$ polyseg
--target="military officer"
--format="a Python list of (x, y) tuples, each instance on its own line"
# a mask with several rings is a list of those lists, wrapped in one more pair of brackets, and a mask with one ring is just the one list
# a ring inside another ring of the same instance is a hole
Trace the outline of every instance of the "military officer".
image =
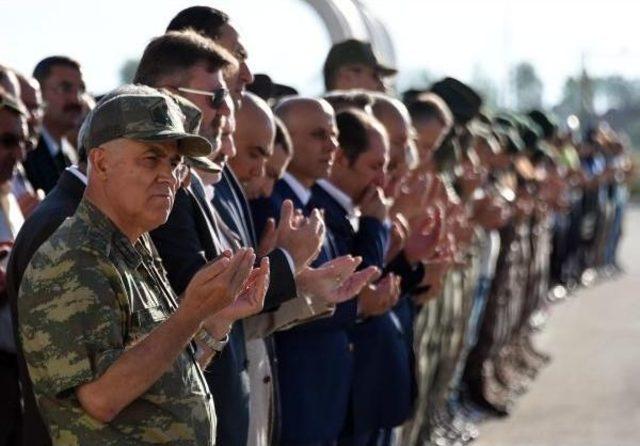
[(88, 151), (88, 185), (78, 209), (36, 252), (25, 272), (19, 295), (19, 332), (36, 399), (54, 444), (135, 444), (214, 445), (216, 419), (212, 399), (200, 369), (225, 342), (206, 331), (208, 318), (245, 293), (265, 293), (268, 280), (268, 262), (252, 269), (255, 256), (250, 249), (224, 253), (218, 261), (208, 264), (192, 278), (178, 306), (147, 232), (165, 222), (172, 206), (176, 190), (188, 174), (182, 156), (206, 156), (212, 148), (204, 138), (185, 132), (185, 116), (173, 100), (153, 88), (128, 86), (127, 91), (99, 104), (88, 116), (81, 138)]

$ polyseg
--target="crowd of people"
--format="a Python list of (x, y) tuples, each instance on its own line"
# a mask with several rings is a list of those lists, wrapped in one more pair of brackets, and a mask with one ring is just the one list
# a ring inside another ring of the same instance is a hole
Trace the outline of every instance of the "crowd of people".
[(96, 98), (87, 93), (80, 62), (61, 55), (40, 60), (31, 77), (4, 66), (0, 68), (0, 227), (3, 268), (0, 304), (0, 445), (112, 445), (151, 444), (241, 446), (359, 446), (462, 445), (479, 435), (475, 422), (489, 416), (503, 417), (550, 357), (535, 348), (531, 335), (543, 325), (552, 303), (597, 277), (609, 277), (620, 270), (616, 257), (632, 165), (625, 140), (603, 123), (565, 129), (544, 111), (488, 111), (479, 92), (449, 76), (424, 89), (395, 94), (390, 86), (397, 69), (383, 64), (368, 42), (352, 39), (334, 44), (324, 62), (325, 95), (305, 96), (263, 74), (253, 75), (248, 51), (232, 19), (220, 10), (199, 5), (182, 11), (144, 48), (133, 82)]

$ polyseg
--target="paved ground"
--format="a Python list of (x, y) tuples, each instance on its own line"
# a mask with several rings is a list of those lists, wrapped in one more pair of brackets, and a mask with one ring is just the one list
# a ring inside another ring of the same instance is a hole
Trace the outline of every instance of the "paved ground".
[(543, 370), (529, 392), (519, 400), (511, 417), (504, 420), (487, 422), (480, 427), (481, 435), (475, 446), (640, 446), (640, 207), (629, 211), (626, 227), (627, 232), (622, 253), (622, 262), (628, 272), (616, 280), (599, 284), (590, 289), (581, 291), (573, 298), (555, 307), (547, 327), (538, 340), (538, 345), (553, 356), (553, 362)]

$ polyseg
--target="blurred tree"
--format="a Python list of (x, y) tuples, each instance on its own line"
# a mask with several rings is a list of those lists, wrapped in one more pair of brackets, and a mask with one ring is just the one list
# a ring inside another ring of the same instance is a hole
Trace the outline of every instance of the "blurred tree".
[(127, 59), (122, 65), (120, 69), (120, 78), (123, 83), (131, 83), (133, 79), (139, 63), (138, 59)]
[(523, 112), (534, 108), (542, 108), (543, 84), (536, 71), (535, 67), (530, 62), (520, 62), (511, 70), (512, 84), (514, 90), (516, 103), (515, 105), (516, 109)]

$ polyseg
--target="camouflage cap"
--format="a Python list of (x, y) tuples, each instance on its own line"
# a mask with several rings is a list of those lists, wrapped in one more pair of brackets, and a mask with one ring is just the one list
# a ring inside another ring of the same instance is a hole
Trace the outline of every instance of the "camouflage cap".
[(374, 50), (370, 42), (354, 39), (349, 39), (334, 44), (331, 48), (325, 60), (323, 70), (325, 81), (340, 67), (351, 64), (361, 64), (371, 67), (383, 77), (393, 76), (398, 73), (395, 68), (385, 65), (378, 56)]
[(211, 145), (206, 139), (195, 134), (187, 127), (193, 127), (193, 116), (186, 116), (177, 102), (166, 94), (152, 88), (144, 86), (127, 86), (126, 93), (117, 94), (106, 101), (99, 103), (95, 109), (91, 111), (83, 126), (81, 145), (87, 149), (91, 149), (114, 139), (123, 138), (147, 141), (153, 141), (174, 140), (178, 142), (178, 150), (182, 155), (198, 157), (210, 154), (212, 149)]

